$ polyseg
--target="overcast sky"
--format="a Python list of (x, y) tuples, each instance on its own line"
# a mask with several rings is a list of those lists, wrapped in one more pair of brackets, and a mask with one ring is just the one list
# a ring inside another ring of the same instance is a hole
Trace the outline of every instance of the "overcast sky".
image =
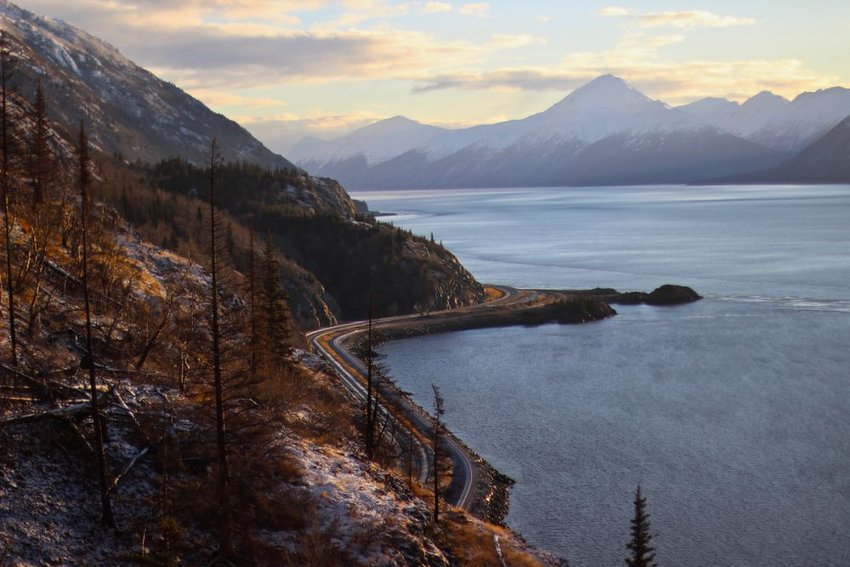
[(426, 123), (458, 126), (520, 118), (547, 108), (578, 86), (603, 73), (617, 74), (651, 97), (676, 105), (709, 95), (741, 101), (765, 89), (790, 98), (803, 91), (839, 85), (850, 86), (850, 4), (847, 0), (629, 1), (611, 3), (588, 0), (535, 1), (273, 0), (21, 0), (18, 4), (41, 15), (63, 19), (113, 44), (133, 60), (189, 92), (212, 108), (241, 122), (274, 150), (284, 152), (303, 134), (331, 137), (382, 118), (401, 114)]

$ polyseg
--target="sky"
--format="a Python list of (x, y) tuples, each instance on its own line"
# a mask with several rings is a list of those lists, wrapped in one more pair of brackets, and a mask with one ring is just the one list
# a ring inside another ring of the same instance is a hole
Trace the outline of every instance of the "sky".
[(240, 122), (273, 150), (284, 153), (305, 134), (328, 139), (384, 118), (401, 115), (429, 124), (456, 127), (520, 118), (543, 110), (589, 80), (606, 73), (618, 75), (649, 96), (674, 106), (712, 95), (741, 101), (765, 89), (792, 99), (798, 93), (834, 86), (850, 86), (850, 3), (846, 0), (629, 1), (553, 0), (499, 1), (439, 0), (19, 0), (18, 5), (44, 16), (63, 19), (114, 45), (132, 60), (192, 94), (214, 110)]

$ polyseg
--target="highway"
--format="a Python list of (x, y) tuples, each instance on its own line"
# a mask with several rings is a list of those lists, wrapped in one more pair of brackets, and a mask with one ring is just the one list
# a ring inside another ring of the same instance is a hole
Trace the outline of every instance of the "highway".
[[(360, 402), (366, 403), (365, 364), (348, 351), (345, 345), (356, 343), (356, 336), (367, 331), (368, 321), (358, 321), (317, 330), (307, 334), (308, 341), (313, 351), (327, 360), (338, 372), (346, 389)], [(478, 458), (451, 433), (446, 433), (442, 448), (452, 462), (452, 480), (445, 495), (447, 502), (469, 511), (475, 501), (476, 487), (479, 481)], [(426, 483), (431, 476), (433, 452), (430, 447), (419, 439), (431, 439), (432, 425), (431, 417), (409, 399), (395, 391), (382, 390), (382, 402), (393, 405), (393, 410), (405, 418), (416, 431), (417, 435), (410, 434), (410, 438), (415, 440), (418, 476), (419, 482)], [(486, 311), (497, 305), (528, 300), (526, 293), (504, 286), (488, 286), (502, 292), (500, 297), (487, 302), (470, 306), (427, 314), (408, 315), (389, 317), (373, 320), (373, 326), (377, 329), (414, 327), (425, 318), (432, 321), (446, 315), (469, 314)]]

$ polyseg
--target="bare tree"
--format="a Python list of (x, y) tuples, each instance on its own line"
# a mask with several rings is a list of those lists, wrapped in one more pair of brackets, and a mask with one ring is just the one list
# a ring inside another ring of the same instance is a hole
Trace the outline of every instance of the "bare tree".
[(210, 266), (211, 286), (210, 297), (213, 371), (215, 403), (219, 504), (221, 519), (219, 542), (220, 559), (227, 560), (233, 556), (232, 525), (230, 502), (230, 477), (228, 467), (227, 447), (222, 368), (221, 330), (220, 326), (219, 297), (221, 293), (219, 280), (220, 274), (218, 247), (219, 234), (216, 201), (216, 190), (218, 171), (221, 164), (221, 160), (216, 139), (211, 142), (209, 172), (209, 200), (210, 222), (209, 230), (210, 244)]
[(149, 317), (140, 317), (149, 320), (149, 326), (139, 355), (135, 364), (135, 369), (138, 373), (155, 347), (163, 341), (163, 334), (167, 327), (174, 322), (175, 316), (179, 306), (178, 302), (185, 294), (186, 271), (185, 270), (174, 284), (166, 284), (165, 289), (166, 295), (160, 307), (158, 318), (150, 318), (151, 313), (147, 311), (150, 306), (146, 303), (140, 306)]
[(357, 353), (366, 366), (366, 396), (364, 408), (364, 443), (368, 459), (374, 459), (380, 444), (380, 424), (379, 381), (383, 371), (380, 361), (382, 356), (377, 350), (380, 339), (373, 320), (373, 302), (370, 298), (366, 335), (358, 346)]
[(256, 256), (254, 244), (254, 233), (252, 229), (249, 233), (248, 277), (249, 291), (250, 342), (251, 348), (250, 372), (252, 381), (256, 378), (257, 373), (259, 341), (257, 331), (256, 288)]
[(112, 510), (107, 475), (106, 456), (104, 446), (104, 433), (105, 425), (101, 419), (99, 408), (91, 323), (91, 311), (88, 276), (88, 246), (87, 235), (88, 199), (88, 188), (91, 181), (90, 160), (88, 149), (88, 142), (83, 123), (80, 123), (78, 156), (79, 162), (79, 186), (81, 202), (80, 207), (80, 224), (82, 244), (82, 283), (84, 298), (86, 342), (86, 362), (89, 372), (90, 391), (96, 443), (95, 448), (99, 478), (103, 526), (115, 528), (115, 522)]
[(439, 462), (442, 455), (441, 447), (445, 433), (444, 416), (445, 412), (444, 405), (444, 400), (438, 386), (432, 384), (432, 388), (434, 396), (434, 414), (432, 418), (433, 481), (434, 491), (434, 501), (433, 516), (435, 525), (439, 523), (440, 482), (439, 467)]
[(9, 104), (10, 92), (10, 82), (16, 62), (11, 52), (9, 35), (4, 31), (0, 30), (0, 151), (2, 151), (2, 160), (0, 174), (0, 198), (2, 202), (4, 225), (6, 263), (6, 286), (9, 314), (10, 360), (12, 366), (17, 366), (17, 344), (15, 320), (14, 293), (14, 287), (12, 273), (12, 257), (10, 199), (9, 195), (11, 180), (10, 170), (13, 144), (10, 120)]

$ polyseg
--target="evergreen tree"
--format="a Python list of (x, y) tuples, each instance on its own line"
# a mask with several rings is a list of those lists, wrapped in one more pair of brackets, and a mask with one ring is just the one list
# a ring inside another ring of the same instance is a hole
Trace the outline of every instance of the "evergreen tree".
[(36, 94), (31, 114), (32, 128), (29, 143), (28, 167), (33, 191), (33, 197), (32, 201), (34, 206), (42, 204), (44, 200), (44, 194), (50, 184), (55, 178), (57, 174), (57, 165), (50, 146), (51, 131), (47, 111), (47, 105), (44, 90), (40, 80), (37, 85)]
[(266, 316), (268, 346), (275, 368), (282, 369), (288, 365), (291, 352), (291, 343), (293, 331), (293, 319), (289, 308), (288, 293), (280, 286), (279, 266), (277, 255), (270, 237), (266, 241), (263, 257), (263, 298)]
[(626, 564), (630, 567), (658, 567), (654, 560), (655, 556), (654, 549), (651, 544), (652, 536), (650, 529), (649, 515), (646, 511), (646, 498), (642, 496), (639, 484), (635, 493), (634, 504), (634, 516), (631, 521), (631, 540), (625, 545), (630, 552), (630, 556), (625, 559)]

